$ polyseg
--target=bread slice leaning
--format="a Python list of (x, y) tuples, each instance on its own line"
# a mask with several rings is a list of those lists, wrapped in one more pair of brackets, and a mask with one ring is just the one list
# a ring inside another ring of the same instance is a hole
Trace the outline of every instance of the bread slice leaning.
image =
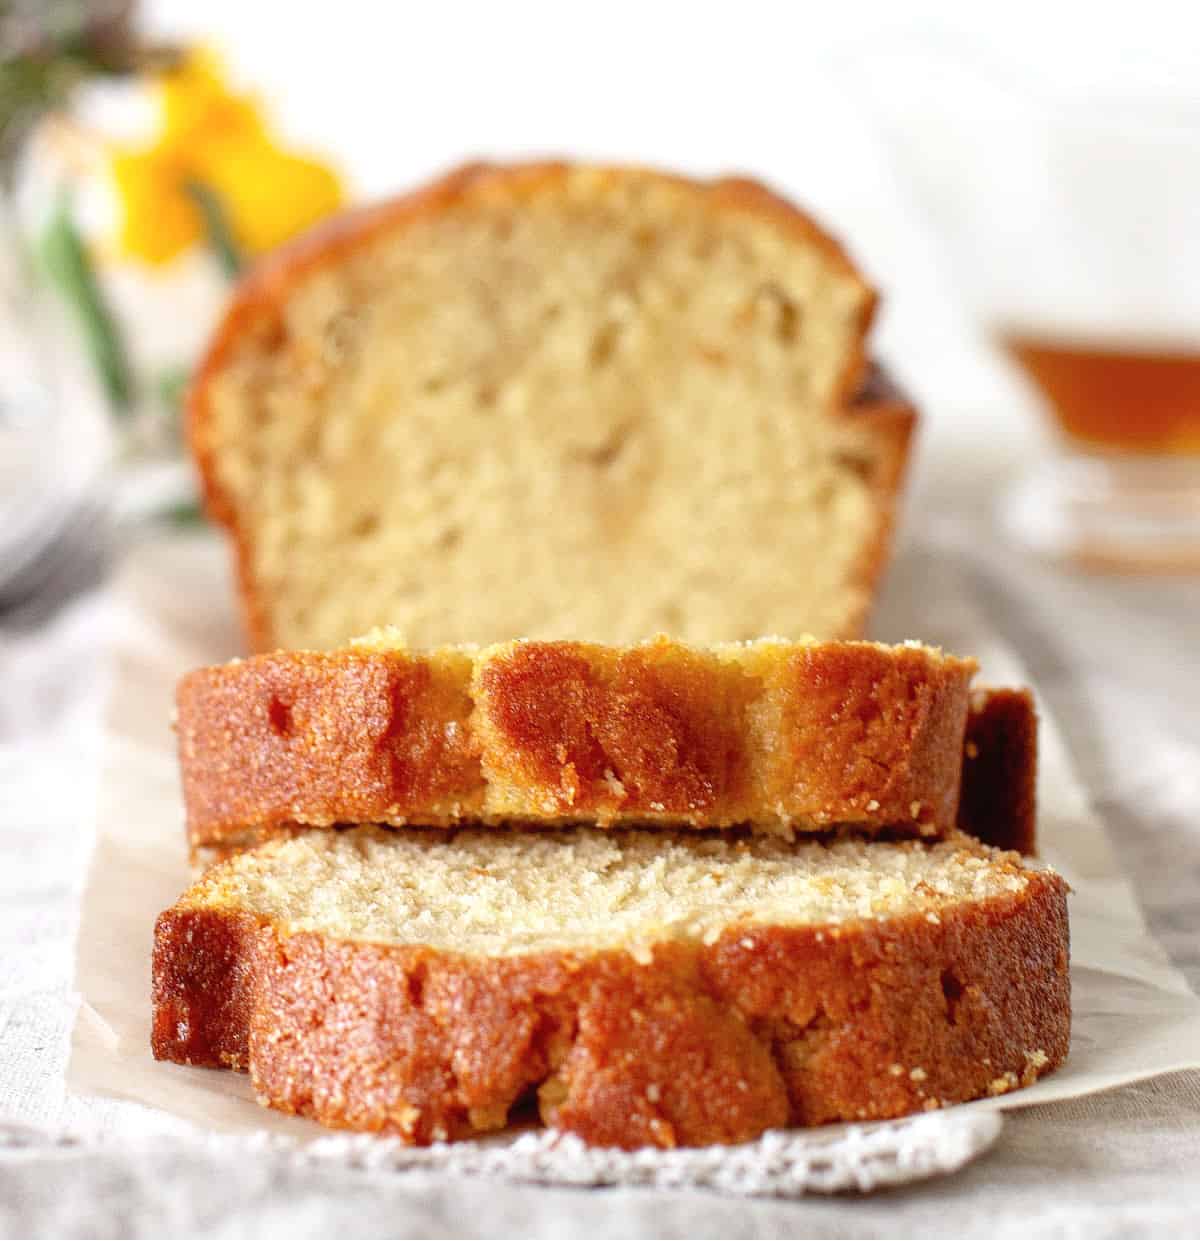
[(543, 1121), (599, 1145), (660, 1147), (743, 1141), (773, 1127), (894, 1117), (1017, 1088), (1062, 1063), (1069, 1042), (1068, 928), (1063, 880), (959, 835), (942, 842), (803, 841), (640, 831), (390, 832), (364, 827), (275, 842), (216, 867), (158, 919), (155, 935), (153, 1049), (157, 1059), (247, 1070), (260, 1101), (334, 1127), (389, 1133), (418, 1144), (502, 1128), (522, 1102), (535, 1098)]
[(338, 219), (257, 266), (238, 289), (190, 392), (189, 435), (211, 513), (231, 534), (253, 647), (331, 648), (381, 622), (399, 625), (415, 645), (539, 636), (628, 643), (663, 630), (697, 642), (747, 639), (765, 633), (858, 636), (886, 558), (915, 412), (898, 393), (867, 386), (865, 340), (876, 297), (838, 244), (795, 207), (748, 180), (694, 181), (646, 170), (551, 164), (466, 167), (416, 193)]
[[(1036, 791), (1038, 744), (1037, 736), (1038, 720), (1032, 694), (1027, 689), (990, 689), (972, 690), (965, 735), (960, 794), (955, 829), (989, 845), (1027, 855), (1037, 855)], [(193, 843), (190, 848), (191, 863), (198, 871), (270, 840), (296, 836), (310, 829), (291, 823), (265, 823), (226, 831), (206, 843)]]
[(263, 829), (356, 822), (426, 826), (588, 823), (603, 827), (632, 824), (716, 829), (740, 824), (785, 835), (851, 823), (866, 834), (890, 828), (938, 836), (956, 824), (973, 662), (917, 645), (775, 640), (697, 648), (663, 638), (629, 647), (535, 641), (410, 653), (391, 632), (383, 631), (336, 652), (280, 652), (188, 674), (177, 690), (177, 734), (190, 841), (199, 850)]
[(1037, 854), (1038, 717), (1032, 694), (1028, 689), (990, 688), (972, 691), (965, 736), (963, 769), (957, 819), (958, 828), (992, 846), (1029, 855)]

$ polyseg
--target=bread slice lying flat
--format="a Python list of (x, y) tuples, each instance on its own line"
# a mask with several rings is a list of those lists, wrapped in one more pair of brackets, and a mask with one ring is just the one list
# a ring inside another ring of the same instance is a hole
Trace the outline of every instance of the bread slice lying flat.
[(411, 653), (383, 630), (353, 646), (329, 653), (282, 652), (195, 672), (182, 679), (177, 696), (177, 730), (190, 840), (194, 847), (213, 845), (256, 828), (360, 822), (427, 825), (536, 823), (643, 824), (712, 828), (745, 825), (786, 835), (851, 823), (866, 832), (900, 828), (935, 836), (955, 826), (973, 663), (918, 645), (766, 640), (701, 648), (663, 639), (624, 648), (568, 643), (522, 642)]
[(465, 168), (417, 193), (340, 219), (258, 266), (238, 290), (190, 393), (190, 438), (213, 517), (231, 531), (253, 646), (330, 648), (379, 623), (396, 623), (416, 645), (528, 636), (630, 642), (663, 630), (693, 641), (743, 640), (765, 633), (857, 636), (885, 559), (914, 413), (898, 396), (861, 390), (874, 296), (838, 245), (801, 212), (751, 181), (694, 182), (645, 170), (542, 165)]
[(1068, 929), (1063, 880), (959, 835), (942, 842), (784, 841), (656, 831), (451, 832), (357, 828), (268, 844), (214, 868), (158, 921), (155, 935), (153, 1049), (159, 1059), (248, 1070), (260, 1101), (334, 1127), (386, 1132), (420, 1144), (504, 1127), (516, 1105), (535, 1096), (543, 1121), (603, 1146), (692, 1145), (747, 1140), (772, 1127), (892, 1117), (1017, 1088), (1062, 1063), (1069, 1041)]

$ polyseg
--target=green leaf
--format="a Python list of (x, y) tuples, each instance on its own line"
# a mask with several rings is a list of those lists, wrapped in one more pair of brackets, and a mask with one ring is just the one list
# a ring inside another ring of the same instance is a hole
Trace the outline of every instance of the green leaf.
[(206, 518), (202, 508), (198, 502), (190, 501), (184, 501), (165, 507), (155, 515), (163, 524), (181, 529), (200, 527), (206, 524)]
[(86, 348), (99, 375), (114, 413), (126, 415), (130, 408), (133, 390), (131, 371), (117, 324), (105, 300), (89, 254), (75, 224), (69, 195), (64, 192), (60, 196), (42, 237), (40, 246), (42, 261), (51, 278), (75, 313), (83, 333)]
[(237, 277), (243, 269), (244, 263), (219, 195), (209, 187), (197, 181), (188, 181), (184, 188), (200, 211), (203, 219), (206, 236), (210, 247), (228, 276)]
[(178, 419), (182, 414), (185, 396), (190, 379), (190, 371), (188, 367), (179, 365), (164, 368), (156, 378), (155, 386), (159, 400), (171, 417)]

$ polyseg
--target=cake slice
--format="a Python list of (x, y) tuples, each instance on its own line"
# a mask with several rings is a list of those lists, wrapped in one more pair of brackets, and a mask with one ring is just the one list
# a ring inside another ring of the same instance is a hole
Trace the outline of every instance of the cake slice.
[(886, 829), (935, 836), (956, 824), (973, 662), (918, 645), (775, 640), (697, 648), (663, 638), (629, 647), (534, 641), (410, 652), (392, 632), (383, 631), (335, 652), (281, 652), (191, 673), (180, 684), (176, 702), (179, 751), (190, 842), (194, 849), (216, 846), (261, 830), (355, 822), (431, 826), (523, 824), (719, 828), (743, 825), (787, 836), (851, 823), (867, 834)]
[[(990, 845), (1032, 856), (1037, 853), (1037, 714), (1031, 692), (1025, 689), (981, 689), (972, 691), (967, 719), (956, 829)], [(217, 832), (200, 831), (189, 845), (192, 864), (200, 870), (270, 840), (295, 836), (309, 829), (291, 822), (269, 821), (250, 827), (237, 827)]]
[(1032, 693), (1026, 689), (993, 688), (972, 691), (964, 744), (964, 758), (957, 821), (958, 828), (991, 845), (1029, 855), (1037, 853), (1037, 793), (1038, 719)]
[(1058, 1066), (1068, 1053), (1070, 1018), (1065, 884), (1059, 876), (957, 834), (943, 841), (781, 840), (657, 831), (385, 831), (362, 827), (270, 843), (216, 867), (157, 920), (153, 970), (153, 1052), (158, 1059), (247, 1070), (261, 1102), (336, 1127), (386, 1133), (419, 1144), (502, 1128), (523, 1101), (535, 1099), (543, 1121), (599, 1145), (665, 1147), (743, 1141), (773, 1127), (895, 1117), (1015, 1088)]
[[(1037, 854), (1037, 714), (1031, 692), (1025, 689), (992, 689), (972, 690), (967, 720), (956, 829), (986, 844), (1027, 855)], [(190, 853), (193, 865), (199, 870), (271, 840), (298, 835), (309, 829), (292, 823), (265, 823), (255, 827), (227, 830), (207, 843), (191, 844)]]
[(699, 182), (643, 170), (549, 164), (465, 168), (416, 193), (339, 219), (258, 265), (240, 286), (191, 388), (188, 431), (211, 515), (231, 533), (248, 632), (255, 649), (334, 647), (379, 623), (396, 623), (416, 646), (525, 636), (627, 643), (663, 630), (696, 642), (748, 639), (764, 633), (858, 636), (886, 558), (915, 413), (887, 386), (866, 385), (865, 337), (876, 298), (838, 244), (795, 207), (747, 180)]

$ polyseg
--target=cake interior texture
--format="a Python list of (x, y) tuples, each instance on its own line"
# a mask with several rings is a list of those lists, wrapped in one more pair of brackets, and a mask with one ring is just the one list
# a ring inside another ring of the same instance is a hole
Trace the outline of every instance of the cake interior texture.
[(414, 1144), (450, 1140), (500, 1128), (535, 1098), (542, 1121), (599, 1146), (682, 1146), (745, 1141), (775, 1126), (894, 1117), (1017, 1088), (1060, 1064), (1069, 1046), (1070, 994), (1065, 886), (1060, 877), (958, 836), (938, 842), (834, 839), (789, 844), (770, 838), (638, 830), (521, 832), (353, 827), (274, 842), (216, 867), (158, 919), (155, 931), (152, 1046), (157, 1059), (247, 1070), (259, 1101), (331, 1126), (391, 1134)]
[(300, 276), (277, 315), (247, 324), (205, 386), (204, 450), (245, 543), (245, 574), (266, 611), (271, 644), (328, 648), (382, 621), (397, 625), (414, 645), (529, 637), (632, 641), (663, 630), (693, 641), (738, 640), (768, 633), (840, 636), (860, 631), (882, 532), (879, 493), (897, 449), (864, 418), (840, 409), (841, 388), (855, 369), (872, 294), (828, 245), (799, 237), (766, 211), (715, 209), (696, 188), (661, 177), (577, 169), (540, 187), (468, 195), (376, 235)]
[(635, 955), (667, 940), (711, 943), (731, 925), (822, 926), (914, 915), (935, 918), (949, 906), (1023, 892), (1030, 875), (1011, 855), (999, 854), (960, 834), (936, 844), (908, 841), (871, 843), (849, 838), (791, 844), (771, 838), (639, 830), (524, 832), (408, 830), (399, 833), (361, 826), (335, 832), (314, 832), (258, 850), (212, 871), (176, 908), (191, 905), (253, 913), (289, 934), (315, 931), (331, 938), (428, 947), (448, 952), (491, 957), (545, 952), (625, 949)]

